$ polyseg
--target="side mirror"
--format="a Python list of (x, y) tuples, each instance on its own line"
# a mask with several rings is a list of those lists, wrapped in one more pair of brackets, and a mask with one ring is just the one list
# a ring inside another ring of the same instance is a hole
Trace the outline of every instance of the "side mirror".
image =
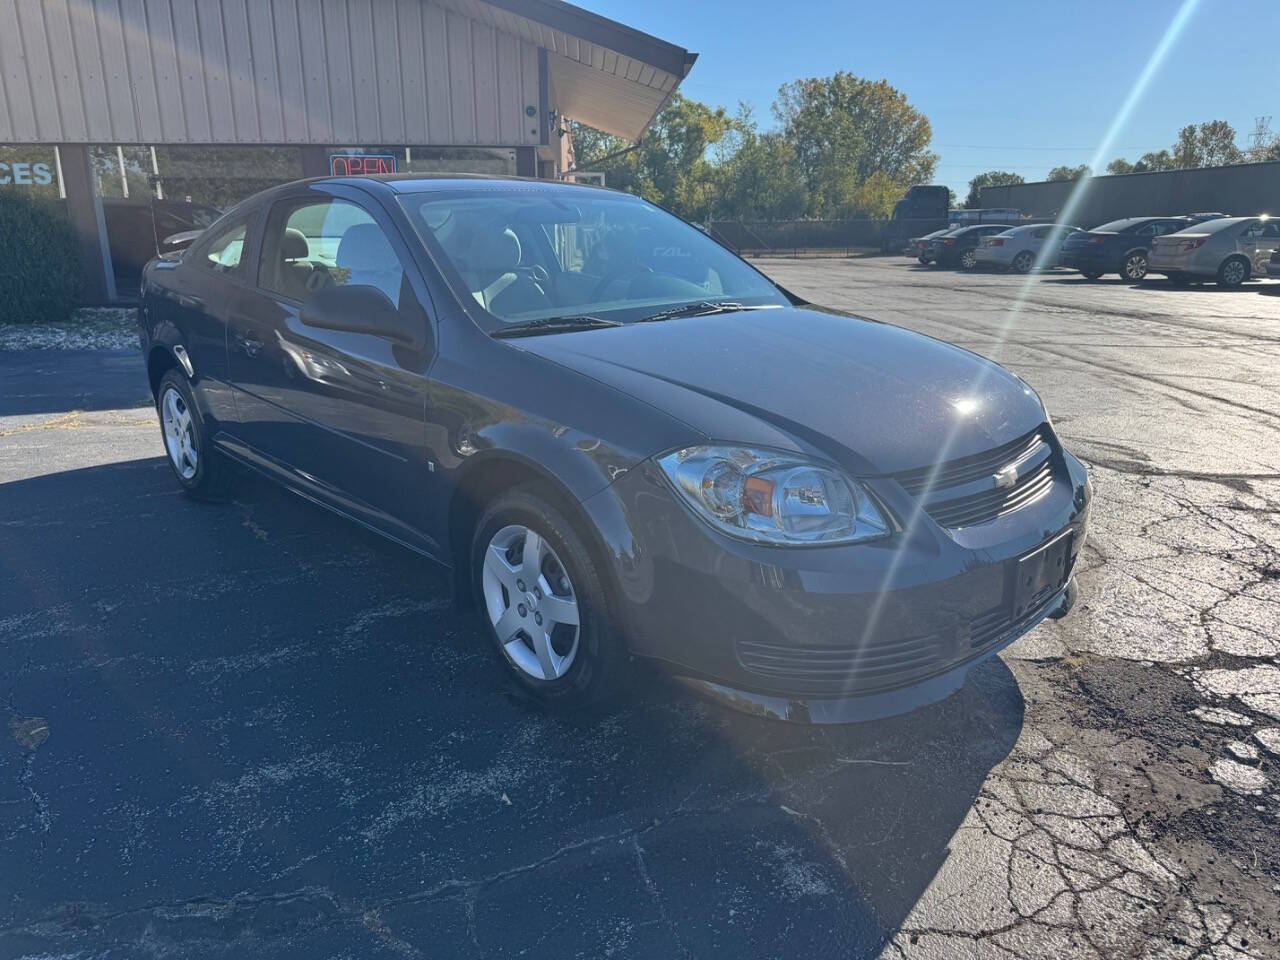
[(425, 330), (414, 336), (398, 310), (383, 291), (371, 285), (356, 284), (324, 287), (308, 294), (301, 307), (300, 318), (303, 324), (317, 328), (374, 335), (417, 348), (423, 347)]

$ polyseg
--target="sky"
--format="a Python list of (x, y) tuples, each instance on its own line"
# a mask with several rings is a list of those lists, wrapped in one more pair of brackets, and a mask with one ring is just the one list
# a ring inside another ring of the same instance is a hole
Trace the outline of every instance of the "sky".
[[(978, 2), (764, 2), (760, 0), (576, 0), (582, 6), (700, 54), (681, 88), (685, 96), (734, 109), (740, 100), (751, 104), (762, 127), (775, 126), (770, 107), (781, 84), (808, 76), (826, 76), (842, 69), (864, 78), (888, 80), (932, 121), (934, 151), (941, 156), (934, 179), (963, 195), (972, 176), (991, 169), (1013, 170), (1029, 181), (1040, 179), (1055, 165), (1089, 163), (1181, 4), (1175, 0)], [(1122, 155), (1133, 161), (1144, 152), (1171, 147), (1182, 125), (1217, 119), (1229, 120), (1246, 148), (1259, 116), (1273, 115), (1271, 129), (1280, 133), (1280, 3), (1275, 0), (1200, 0), (1100, 165)]]

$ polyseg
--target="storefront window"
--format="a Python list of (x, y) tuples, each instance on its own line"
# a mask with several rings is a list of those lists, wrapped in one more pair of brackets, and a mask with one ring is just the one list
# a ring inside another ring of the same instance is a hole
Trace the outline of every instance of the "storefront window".
[(155, 153), (165, 199), (212, 206), (225, 211), (247, 197), (275, 185), (299, 179), (303, 176), (301, 154), (297, 147), (199, 146), (156, 146)]
[(155, 174), (152, 151), (149, 147), (133, 145), (99, 145), (88, 148), (96, 195), (104, 199), (134, 200), (140, 202), (147, 202), (152, 196), (152, 178)]
[(513, 149), (458, 147), (411, 147), (407, 171), (425, 173), (444, 173), (448, 172), (499, 175), (515, 175), (517, 170), (516, 153)]
[(31, 196), (53, 199), (65, 197), (60, 176), (57, 148), (51, 146), (33, 145), (12, 146), (0, 144), (0, 191), (12, 191)]

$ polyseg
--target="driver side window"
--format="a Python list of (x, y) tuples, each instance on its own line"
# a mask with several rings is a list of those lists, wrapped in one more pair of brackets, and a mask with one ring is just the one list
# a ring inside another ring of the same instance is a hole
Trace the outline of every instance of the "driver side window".
[(259, 285), (266, 290), (302, 302), (313, 291), (331, 286), (363, 284), (379, 288), (398, 309), (406, 274), (385, 233), (369, 213), (356, 204), (336, 198), (317, 201), (280, 201), (272, 209), (264, 236), (259, 268)]

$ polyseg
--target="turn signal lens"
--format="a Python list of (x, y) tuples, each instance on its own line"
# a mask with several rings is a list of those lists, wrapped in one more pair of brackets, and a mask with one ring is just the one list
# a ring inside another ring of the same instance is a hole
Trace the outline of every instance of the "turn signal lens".
[(882, 538), (890, 533), (890, 523), (863, 486), (834, 466), (815, 463), (778, 451), (726, 446), (696, 446), (674, 451), (656, 460), (676, 489), (703, 519), (724, 532), (742, 539), (781, 545), (817, 545), (850, 543)]

